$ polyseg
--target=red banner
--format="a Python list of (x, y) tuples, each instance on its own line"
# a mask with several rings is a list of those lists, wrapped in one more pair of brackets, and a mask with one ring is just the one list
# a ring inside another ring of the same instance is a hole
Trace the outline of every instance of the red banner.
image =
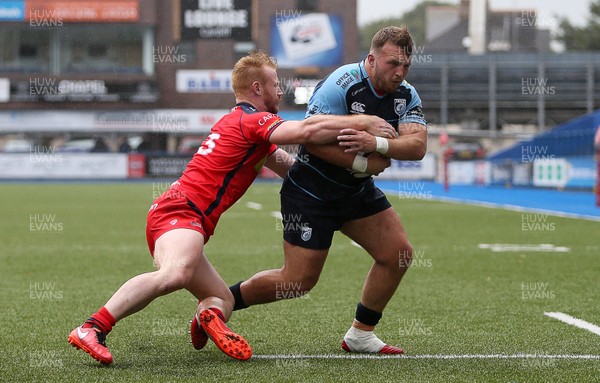
[(27, 0), (25, 3), (25, 19), (28, 20), (41, 22), (51, 20), (57, 20), (61, 22), (135, 22), (139, 20), (139, 0), (110, 0), (100, 1), (78, 0)]
[(145, 155), (136, 153), (132, 153), (128, 155), (128, 178), (142, 178), (146, 176), (146, 160)]

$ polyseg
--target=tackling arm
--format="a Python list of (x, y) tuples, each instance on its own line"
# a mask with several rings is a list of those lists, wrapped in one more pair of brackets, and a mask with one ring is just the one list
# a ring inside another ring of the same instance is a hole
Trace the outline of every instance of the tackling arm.
[(265, 164), (266, 167), (272, 170), (280, 177), (285, 178), (289, 169), (293, 164), (295, 160), (289, 153), (282, 149), (279, 148), (269, 156), (266, 161)]
[(335, 142), (342, 129), (351, 129), (382, 137), (395, 137), (395, 131), (391, 125), (384, 120), (376, 116), (360, 115), (349, 116), (329, 115), (316, 115), (300, 121), (285, 121), (278, 126), (269, 137), (270, 142), (278, 145), (289, 144), (299, 144), (316, 143), (323, 144)]

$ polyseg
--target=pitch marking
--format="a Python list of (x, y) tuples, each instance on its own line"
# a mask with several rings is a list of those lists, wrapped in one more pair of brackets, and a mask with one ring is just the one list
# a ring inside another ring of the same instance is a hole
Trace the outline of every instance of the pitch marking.
[(600, 355), (578, 354), (523, 354), (467, 354), (463, 355), (457, 354), (452, 354), (448, 355), (438, 354), (404, 355), (381, 355), (359, 354), (289, 354), (276, 355), (254, 355), (253, 359), (264, 359), (268, 360), (285, 359), (414, 359), (454, 360), (459, 359), (570, 359), (593, 360), (600, 360)]
[(597, 335), (600, 335), (600, 327), (594, 324), (585, 321), (560, 312), (544, 312), (545, 315), (563, 322), (589, 331)]
[(262, 204), (250, 201), (251, 202), (247, 202), (246, 205), (248, 208), (256, 210), (262, 210), (263, 207)]
[(479, 244), (477, 248), (484, 249), (489, 249), (493, 252), (518, 252), (522, 251), (531, 252), (570, 252), (570, 248), (562, 246), (556, 246), (552, 244), (526, 245), (520, 244)]

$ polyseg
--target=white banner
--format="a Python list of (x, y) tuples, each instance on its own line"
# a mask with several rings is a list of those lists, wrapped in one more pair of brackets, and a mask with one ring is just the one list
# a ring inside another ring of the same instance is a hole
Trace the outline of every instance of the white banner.
[(411, 180), (422, 179), (427, 179), (431, 180), (435, 179), (436, 173), (436, 158), (434, 154), (427, 153), (422, 161), (402, 161), (392, 160), (392, 165), (377, 177), (377, 179), (407, 179)]
[(534, 186), (551, 187), (562, 187), (566, 185), (569, 179), (570, 166), (566, 159), (562, 158), (553, 158), (549, 159), (536, 159), (533, 163), (533, 182)]
[(124, 179), (128, 177), (128, 154), (113, 154), (61, 153), (48, 150), (39, 147), (34, 149), (28, 154), (0, 154), (0, 179)]
[(325, 52), (332, 49), (336, 48), (337, 44), (328, 14), (324, 13), (313, 13), (311, 14), (303, 15), (284, 22), (280, 22), (277, 26), (285, 52), (286, 56), (292, 59), (298, 59)]
[(1, 103), (5, 103), (10, 101), (10, 80), (7, 78), (0, 78), (0, 101)]
[(233, 93), (231, 81), (232, 70), (178, 70), (176, 74), (176, 90), (180, 93)]
[(159, 109), (157, 110), (122, 111), (91, 111), (87, 112), (67, 111), (22, 111), (0, 112), (0, 132), (50, 132), (54, 131), (63, 132), (75, 131), (80, 132), (90, 131), (95, 132), (153, 132), (199, 134), (208, 133), (213, 125), (230, 110), (215, 109), (195, 110), (179, 109), (181, 110)]
[(448, 163), (448, 172), (449, 180), (450, 184), (475, 184), (476, 178), (476, 162), (472, 161), (453, 161)]

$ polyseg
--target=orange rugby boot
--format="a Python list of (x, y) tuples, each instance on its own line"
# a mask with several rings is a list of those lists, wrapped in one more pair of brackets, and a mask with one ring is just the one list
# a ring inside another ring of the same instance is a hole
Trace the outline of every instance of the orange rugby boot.
[(74, 329), (68, 336), (68, 342), (74, 347), (82, 350), (87, 353), (95, 359), (104, 364), (108, 365), (112, 363), (113, 359), (112, 355), (107, 347), (105, 342), (106, 334), (98, 328), (94, 326), (90, 327), (85, 327), (81, 326)]
[(226, 325), (211, 309), (206, 309), (201, 312), (199, 317), (201, 326), (221, 351), (233, 358), (239, 360), (247, 360), (252, 356), (252, 352), (251, 348), (245, 339), (241, 336), (233, 332)]

